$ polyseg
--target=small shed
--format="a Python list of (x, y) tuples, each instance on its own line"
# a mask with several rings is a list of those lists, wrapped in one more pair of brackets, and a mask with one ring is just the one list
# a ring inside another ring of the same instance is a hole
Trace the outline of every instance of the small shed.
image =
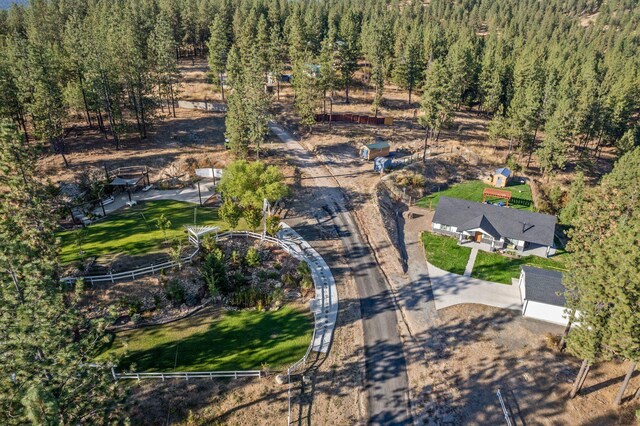
[(519, 281), (519, 285), (523, 307), (522, 312), (523, 316), (561, 325), (567, 325), (568, 321), (568, 316), (565, 312), (566, 299), (564, 295), (566, 290), (562, 282), (562, 273), (558, 271), (549, 270), (527, 266), (522, 266)]
[(512, 175), (511, 170), (505, 167), (499, 168), (495, 170), (491, 176), (491, 184), (498, 188), (504, 188), (507, 184)]
[(380, 172), (388, 170), (392, 168), (392, 159), (387, 157), (378, 157), (374, 159), (374, 171), (376, 172)]
[(378, 157), (385, 157), (389, 155), (390, 151), (390, 144), (384, 140), (379, 142), (361, 146), (360, 153), (361, 157), (368, 160), (372, 160)]

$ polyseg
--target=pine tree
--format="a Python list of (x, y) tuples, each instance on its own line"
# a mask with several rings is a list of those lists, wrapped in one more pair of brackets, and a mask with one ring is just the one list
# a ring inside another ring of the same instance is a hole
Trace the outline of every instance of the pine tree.
[(276, 81), (277, 93), (277, 99), (280, 100), (280, 83), (281, 75), (284, 64), (284, 51), (280, 27), (274, 24), (271, 28), (269, 35), (268, 58), (268, 71)]
[[(640, 235), (640, 194), (637, 190), (637, 183), (640, 178), (640, 148), (636, 148), (621, 158), (616, 164), (612, 172), (603, 179), (601, 184), (585, 192), (584, 201), (580, 206), (573, 222), (574, 227), (570, 232), (571, 239), (567, 248), (572, 252), (570, 272), (565, 275), (564, 283), (566, 287), (567, 307), (570, 313), (579, 313), (579, 323), (572, 327), (567, 337), (567, 348), (572, 354), (586, 359), (586, 365), (615, 356), (629, 360), (632, 364), (640, 360), (640, 342), (636, 339), (640, 332), (640, 321), (637, 314), (637, 306), (640, 301), (640, 275), (636, 267), (640, 259), (640, 248), (636, 243)], [(584, 373), (577, 378), (572, 396), (578, 391), (584, 379)], [(622, 394), (627, 383), (623, 383)]]
[(321, 92), (318, 87), (319, 80), (311, 74), (307, 65), (307, 61), (300, 59), (294, 66), (294, 73), (295, 77), (293, 81), (293, 87), (295, 95), (294, 104), (297, 115), (300, 117), (299, 123), (304, 126), (308, 126), (310, 132), (312, 131), (312, 127), (315, 123), (315, 112), (319, 104)]
[(208, 56), (208, 60), (210, 71), (217, 84), (220, 89), (223, 101), (225, 100), (223, 75), (225, 71), (228, 51), (228, 42), (223, 20), (219, 13), (214, 19), (209, 29), (210, 33), (210, 37), (207, 43), (207, 47), (209, 52)]
[(179, 75), (175, 58), (175, 51), (177, 47), (172, 35), (172, 31), (167, 17), (161, 14), (158, 19), (151, 33), (149, 41), (150, 49), (152, 57), (155, 80), (159, 88), (160, 94), (166, 98), (171, 106), (171, 111), (174, 118), (176, 117), (175, 108), (175, 95), (174, 86)]
[(412, 94), (415, 88), (419, 86), (422, 80), (422, 76), (424, 67), (421, 44), (422, 38), (418, 30), (412, 30), (403, 41), (398, 43), (396, 59), (393, 76), (396, 83), (402, 88), (408, 90), (408, 102), (410, 105), (412, 98)]
[(420, 123), (426, 130), (423, 153), (426, 162), (426, 152), (429, 138), (435, 137), (436, 144), (441, 130), (451, 119), (452, 113), (456, 96), (456, 92), (449, 87), (450, 77), (443, 63), (439, 60), (435, 60), (431, 64), (426, 73), (420, 105), (422, 114), (419, 118)]
[(349, 91), (353, 78), (353, 74), (358, 68), (358, 59), (360, 51), (359, 42), (359, 24), (358, 17), (353, 11), (349, 11), (341, 18), (337, 41), (337, 55), (338, 63), (337, 68), (340, 74), (340, 77), (345, 88), (345, 102), (349, 104)]
[(7, 379), (0, 381), (0, 420), (6, 425), (32, 424), (78, 424), (82, 423), (103, 424), (118, 419), (122, 391), (112, 379), (108, 366), (90, 365), (101, 348), (105, 337), (104, 328), (108, 319), (88, 320), (79, 314), (77, 302), (83, 283), (76, 283), (76, 293), (67, 290), (58, 280), (57, 263), (57, 246), (54, 234), (57, 207), (51, 191), (36, 179), (34, 169), (35, 151), (21, 140), (14, 126), (3, 121), (0, 125), (0, 183), (5, 189), (0, 197), (0, 280), (2, 284), (0, 295), (0, 353), (3, 359), (11, 361), (0, 363), (0, 374)]
[(460, 104), (467, 100), (473, 100), (470, 93), (475, 83), (477, 70), (477, 66), (472, 43), (467, 37), (463, 37), (454, 43), (450, 48), (445, 61), (451, 80), (449, 84), (451, 88), (455, 88), (455, 93), (454, 103), (458, 109)]

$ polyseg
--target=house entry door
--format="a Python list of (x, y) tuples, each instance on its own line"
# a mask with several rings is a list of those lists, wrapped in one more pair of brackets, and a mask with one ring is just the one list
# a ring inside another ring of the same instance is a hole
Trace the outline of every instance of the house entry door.
[(475, 242), (480, 243), (482, 240), (482, 233), (480, 232), (476, 232), (475, 237)]

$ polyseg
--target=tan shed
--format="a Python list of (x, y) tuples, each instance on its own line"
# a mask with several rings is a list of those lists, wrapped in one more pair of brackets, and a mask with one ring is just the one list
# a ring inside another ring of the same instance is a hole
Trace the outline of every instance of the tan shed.
[(363, 145), (360, 150), (361, 157), (368, 160), (372, 160), (378, 157), (384, 157), (390, 154), (390, 146), (388, 142), (382, 141), (383, 142), (372, 143), (374, 144)]

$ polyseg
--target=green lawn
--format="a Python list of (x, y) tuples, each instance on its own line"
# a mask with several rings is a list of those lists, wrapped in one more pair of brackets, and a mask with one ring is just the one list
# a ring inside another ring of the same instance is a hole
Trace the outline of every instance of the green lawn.
[(424, 245), (427, 261), (438, 268), (457, 274), (463, 274), (470, 255), (471, 249), (467, 247), (462, 247), (457, 245), (457, 239), (445, 236), (438, 235), (427, 232), (422, 233), (422, 240)]
[[(136, 255), (156, 252), (162, 250), (165, 241), (163, 233), (156, 227), (156, 219), (163, 213), (171, 222), (171, 228), (167, 232), (167, 238), (171, 240), (177, 237), (187, 239), (184, 225), (194, 224), (194, 210), (196, 206), (189, 203), (167, 200), (163, 201), (142, 202), (135, 206), (110, 214), (103, 220), (86, 227), (86, 236), (82, 245), (85, 257), (121, 253), (131, 255)], [(79, 247), (75, 244), (78, 230), (61, 232), (56, 235), (61, 238), (61, 259), (63, 263), (69, 263), (80, 259)], [(216, 210), (197, 207), (197, 223), (217, 225), (224, 229), (228, 227), (218, 216)]]
[(283, 367), (295, 362), (303, 356), (310, 342), (313, 328), (312, 320), (308, 310), (285, 306), (277, 311), (262, 312), (252, 311), (221, 311), (220, 317), (215, 315), (213, 309), (206, 309), (200, 313), (182, 320), (167, 324), (118, 333), (112, 347), (98, 358), (107, 359), (109, 352), (124, 356), (118, 367), (126, 369), (135, 364), (136, 371), (185, 371), (238, 370), (259, 369), (266, 363), (271, 368)]
[[(427, 208), (435, 208), (438, 204), (440, 196), (447, 196), (471, 201), (482, 202), (482, 196), (484, 188), (493, 187), (478, 180), (474, 181), (465, 182), (451, 186), (445, 190), (431, 194), (421, 199), (417, 203), (418, 205)], [(524, 200), (532, 201), (531, 188), (527, 184), (519, 185), (514, 184), (508, 186), (504, 189), (512, 192), (513, 197)], [(510, 207), (527, 210), (533, 210), (533, 203), (531, 202), (529, 206), (521, 205), (510, 203)], [(498, 199), (490, 197), (487, 200), (494, 201), (501, 201)]]
[(566, 270), (565, 264), (567, 253), (557, 255), (551, 258), (543, 258), (536, 256), (530, 256), (518, 258), (507, 257), (500, 254), (479, 251), (477, 255), (473, 270), (471, 276), (479, 279), (506, 284), (512, 284), (512, 278), (518, 278), (520, 274), (520, 267), (523, 265), (533, 266), (545, 269), (551, 269), (563, 271)]

